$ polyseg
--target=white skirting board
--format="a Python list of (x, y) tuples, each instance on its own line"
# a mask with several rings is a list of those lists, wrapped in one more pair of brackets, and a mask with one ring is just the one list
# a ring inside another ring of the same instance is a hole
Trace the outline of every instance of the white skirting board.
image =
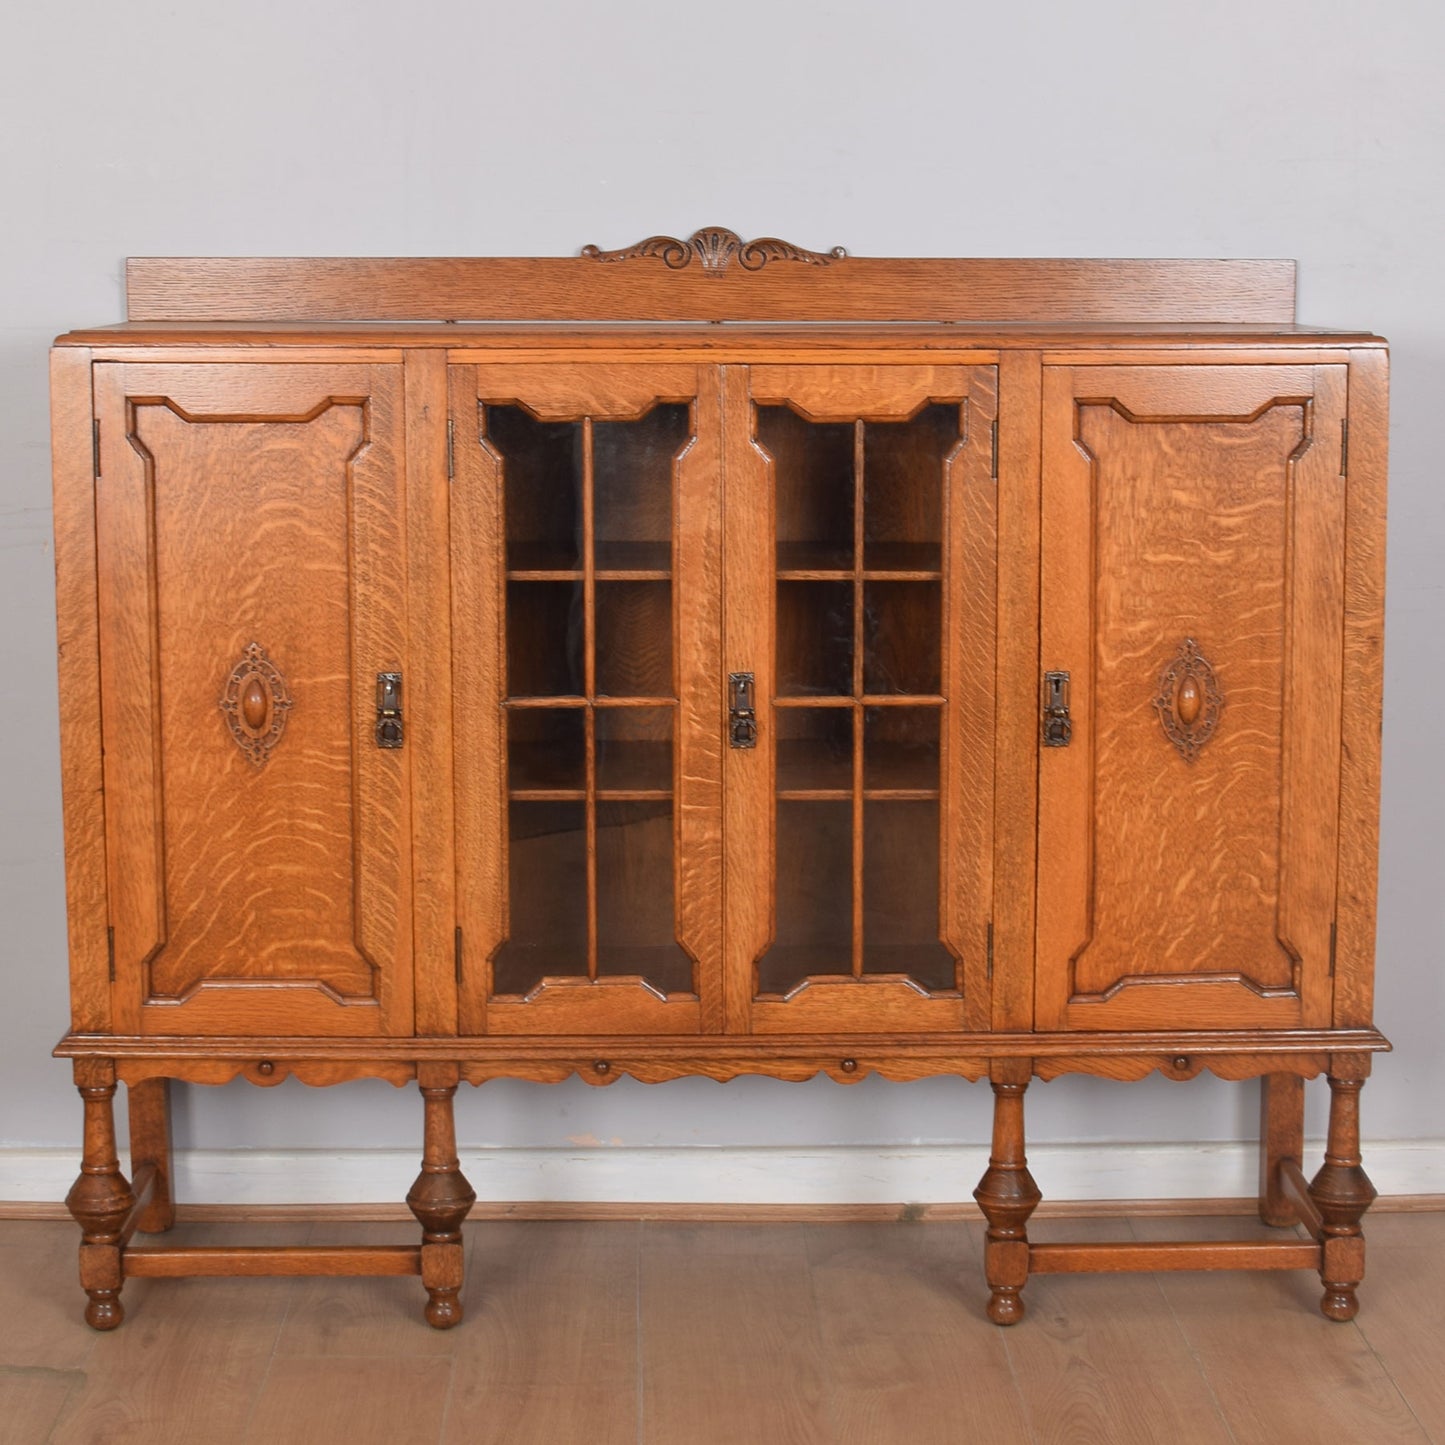
[[(691, 1147), (600, 1147), (462, 1149), (461, 1165), (482, 1200), (500, 1202), (736, 1204), (938, 1204), (968, 1200), (988, 1161), (986, 1146)], [(401, 1150), (180, 1150), (176, 1154), (177, 1197), (186, 1203), (249, 1204), (381, 1203), (401, 1201), (417, 1172), (420, 1153)], [(1192, 1144), (1036, 1144), (1029, 1147), (1029, 1166), (1046, 1199), (1059, 1201), (1239, 1198), (1256, 1190), (1257, 1148), (1252, 1142)], [(1366, 1142), (1365, 1167), (1382, 1195), (1445, 1194), (1445, 1139)], [(78, 1151), (54, 1149), (0, 1149), (0, 1202), (46, 1202), (62, 1200), (78, 1171)], [(1304, 1170), (1311, 1175), (1322, 1158), (1322, 1141), (1308, 1142)]]

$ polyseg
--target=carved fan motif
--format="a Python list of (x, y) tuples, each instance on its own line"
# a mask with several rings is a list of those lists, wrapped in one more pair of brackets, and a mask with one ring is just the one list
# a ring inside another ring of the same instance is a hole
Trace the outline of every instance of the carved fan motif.
[(725, 274), (735, 258), (743, 270), (758, 271), (775, 259), (814, 265), (827, 265), (848, 255), (844, 247), (835, 247), (826, 253), (810, 251), (773, 237), (764, 237), (745, 243), (736, 232), (723, 228), (710, 227), (698, 230), (686, 241), (668, 236), (653, 236), (627, 248), (605, 251), (594, 245), (583, 246), (581, 255), (604, 262), (615, 262), (648, 257), (660, 258), (669, 269), (685, 270), (696, 257), (704, 274), (714, 276)]
[(283, 677), (259, 643), (251, 641), (229, 676), (219, 705), (234, 741), (255, 766), (263, 767), (284, 730), (288, 712), (292, 705)]
[(1185, 639), (1178, 652), (1162, 673), (1154, 702), (1166, 736), (1188, 762), (1192, 762), (1214, 733), (1224, 703), (1212, 666), (1200, 652), (1196, 640), (1191, 637)]

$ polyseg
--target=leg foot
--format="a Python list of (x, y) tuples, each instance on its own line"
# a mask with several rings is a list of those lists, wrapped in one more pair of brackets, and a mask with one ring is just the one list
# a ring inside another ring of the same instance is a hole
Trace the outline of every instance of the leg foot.
[(1359, 1223), (1377, 1193), (1362, 1167), (1359, 1140), (1359, 1095), (1364, 1080), (1330, 1076), (1331, 1108), (1325, 1161), (1308, 1188), (1322, 1218), (1322, 1251), (1321, 1278), (1325, 1288), (1320, 1307), (1326, 1318), (1343, 1322), (1353, 1319), (1359, 1310), (1356, 1289), (1364, 1277), (1364, 1237)]
[(463, 1315), (458, 1289), (433, 1288), (428, 1290), (429, 1298), (424, 1312), (427, 1322), (435, 1329), (449, 1329), (462, 1322)]
[(1020, 1288), (1003, 1286), (992, 1287), (990, 1299), (986, 1308), (987, 1317), (996, 1325), (1007, 1326), (1015, 1324), (1022, 1320), (1026, 1311)]
[(447, 1329), (460, 1323), (463, 1316), (459, 1295), (463, 1279), (463, 1251), (461, 1226), (476, 1196), (460, 1169), (456, 1151), (453, 1100), (457, 1088), (454, 1072), (450, 1083), (430, 1087), (423, 1076), (422, 1093), (425, 1105), (424, 1157), (421, 1171), (407, 1198), (408, 1206), (423, 1227), (421, 1274), (429, 1298), (424, 1315), (434, 1328)]
[(99, 1330), (115, 1329), (124, 1318), (118, 1295), (122, 1285), (122, 1232), (135, 1200), (129, 1183), (119, 1169), (117, 1154), (112, 1103), (116, 1088), (113, 1078), (104, 1084), (81, 1083), (80, 1090), (84, 1106), (84, 1140), (81, 1172), (66, 1198), (67, 1209), (83, 1230), (79, 1259), (80, 1281), (89, 1298), (85, 1314), (88, 1324)]
[(1024, 1317), (1024, 1305), (1021, 1292), (1028, 1278), (1029, 1259), (1026, 1222), (1042, 1197), (1028, 1170), (1024, 1150), (1023, 1097), (1028, 1082), (993, 1081), (995, 1100), (993, 1142), (989, 1166), (973, 1195), (987, 1219), (985, 1267), (991, 1295), (987, 1310), (988, 1318), (997, 1325), (1012, 1325)]
[(1331, 1286), (1326, 1288), (1321, 1301), (1321, 1311), (1326, 1318), (1339, 1322), (1348, 1322), (1358, 1314), (1359, 1304), (1354, 1286)]
[(109, 1331), (118, 1327), (124, 1320), (124, 1310), (119, 1297), (119, 1289), (113, 1290), (87, 1290), (88, 1300), (84, 1314), (87, 1325), (98, 1331)]

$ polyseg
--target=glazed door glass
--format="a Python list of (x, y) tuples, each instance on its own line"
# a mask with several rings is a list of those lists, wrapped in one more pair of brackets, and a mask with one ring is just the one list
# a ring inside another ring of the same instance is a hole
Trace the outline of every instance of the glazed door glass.
[[(717, 738), (699, 739), (690, 703), (699, 677), (679, 671), (716, 663), (716, 601), (702, 596), (695, 568), (706, 549), (709, 508), (715, 519), (715, 480), (694, 481), (699, 426), (694, 368), (608, 369), (609, 399), (595, 396), (587, 368), (469, 368), (477, 441), (466, 485), (494, 489), (497, 552), (486, 569), (501, 579), (497, 625), (501, 643), (494, 689), (478, 706), (494, 716), (490, 728), (457, 740), (469, 768), (485, 749), (484, 731), (494, 731), (499, 748), (497, 856), (473, 878), (476, 907), (464, 931), (487, 938), (485, 1002), (469, 1001), (467, 1026), (496, 1029), (694, 1029), (700, 1026), (699, 954), (708, 928), (701, 915), (717, 898), (681, 898), (692, 858), (717, 820), (683, 820), (682, 808), (716, 771)], [(489, 928), (482, 894), (489, 872), (498, 890)], [(475, 612), (457, 623), (463, 647), (482, 618)]]
[(818, 976), (892, 976), (931, 994), (958, 990), (958, 959), (940, 938), (939, 894), (943, 613), (943, 465), (960, 438), (960, 405), (938, 402), (903, 422), (811, 423), (784, 405), (759, 408), (757, 441), (774, 458), (776, 534), (776, 675), (772, 723), (777, 736), (776, 805), (778, 876), (775, 941), (759, 961), (759, 995), (785, 997)]
[[(754, 370), (754, 447), (768, 461), (769, 515), (765, 583), (773, 668), (760, 721), (773, 767), (764, 807), (772, 827), (771, 934), (751, 960), (752, 1017), (756, 1026), (961, 1026), (973, 924), (981, 931), (983, 859), (962, 863), (961, 816), (970, 812), (974, 840), (988, 830), (979, 806), (978, 744), (992, 751), (979, 717), (991, 711), (993, 535), (989, 500), (993, 372), (983, 368), (875, 380), (838, 367), (812, 378), (803, 367)], [(973, 733), (974, 756), (963, 755), (966, 734)]]

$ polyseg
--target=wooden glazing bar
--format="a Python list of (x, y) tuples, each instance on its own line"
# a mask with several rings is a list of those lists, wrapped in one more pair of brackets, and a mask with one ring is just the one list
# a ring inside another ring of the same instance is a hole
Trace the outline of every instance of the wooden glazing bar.
[(584, 684), (587, 706), (584, 716), (585, 742), (585, 789), (587, 948), (587, 977), (595, 981), (598, 975), (598, 941), (595, 702), (596, 696), (596, 645), (594, 443), (593, 418), (585, 415), (582, 422), (583, 456), (583, 550)]
[(146, 1277), (157, 1278), (260, 1276), (399, 1276), (420, 1274), (421, 1246), (250, 1246), (150, 1247), (125, 1250), (122, 1267), (126, 1278)]
[(1268, 1241), (1138, 1241), (1107, 1243), (1054, 1243), (1029, 1245), (1029, 1273), (1139, 1272), (1230, 1269), (1243, 1270), (1317, 1269), (1320, 1262), (1320, 1246), (1314, 1242)]
[(860, 701), (864, 693), (865, 661), (863, 564), (865, 541), (864, 509), (865, 503), (865, 424), (860, 418), (854, 422), (853, 458), (854, 512), (853, 600), (854, 640), (852, 665), (853, 685), (852, 731), (853, 735), (852, 826), (852, 976), (863, 977), (865, 912), (864, 901), (864, 769), (865, 715)]
[(866, 708), (892, 706), (914, 707), (941, 706), (947, 701), (941, 694), (865, 694), (855, 697), (840, 695), (809, 695), (778, 696), (774, 700), (774, 706), (799, 708), (832, 707), (849, 708), (859, 705)]

